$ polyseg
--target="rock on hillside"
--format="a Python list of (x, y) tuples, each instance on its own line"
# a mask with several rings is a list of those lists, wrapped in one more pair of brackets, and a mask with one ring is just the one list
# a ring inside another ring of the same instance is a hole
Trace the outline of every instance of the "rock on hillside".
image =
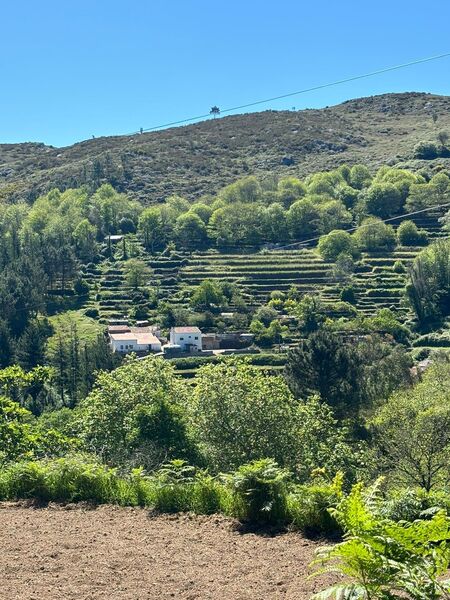
[[(390, 94), (347, 101), (339, 105), (316, 110), (286, 111), (268, 111), (225, 117), (196, 124), (132, 136), (101, 137), (62, 148), (57, 148), (38, 143), (0, 144), (0, 198), (32, 200), (52, 187), (64, 188), (86, 184), (93, 187), (106, 181), (146, 203), (156, 202), (176, 193), (192, 199), (218, 190), (222, 186), (248, 174), (265, 175), (269, 172), (282, 176), (301, 176), (314, 171), (333, 168), (343, 163), (364, 162), (373, 168), (383, 164), (400, 164), (418, 168), (428, 163), (413, 160), (413, 147), (420, 140), (435, 140), (438, 132), (444, 130), (450, 132), (450, 98), (421, 93)], [(450, 166), (450, 159), (439, 159), (440, 163)]]

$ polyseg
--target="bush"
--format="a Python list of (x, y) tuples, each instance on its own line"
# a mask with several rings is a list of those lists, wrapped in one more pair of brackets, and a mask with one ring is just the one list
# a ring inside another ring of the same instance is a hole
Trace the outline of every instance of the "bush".
[(406, 268), (404, 264), (401, 260), (396, 260), (393, 266), (393, 271), (398, 274), (401, 274), (406, 272)]
[(154, 486), (152, 502), (155, 509), (161, 512), (172, 512), (191, 511), (200, 514), (211, 514), (220, 510), (221, 506), (222, 489), (217, 480), (202, 471), (198, 471), (183, 460), (174, 460), (162, 467), (156, 474), (152, 481)]
[(321, 237), (318, 244), (318, 250), (325, 261), (335, 261), (339, 255), (344, 254), (351, 256), (353, 258), (357, 258), (360, 254), (353, 237), (348, 232), (340, 230), (335, 230)]
[(276, 524), (284, 520), (287, 514), (286, 482), (288, 475), (287, 471), (279, 468), (277, 463), (270, 459), (261, 459), (242, 466), (234, 473), (229, 476), (228, 480), (232, 488), (233, 500), (233, 512), (240, 520), (258, 524)]
[(298, 529), (308, 534), (332, 534), (342, 530), (336, 520), (329, 511), (330, 508), (336, 507), (342, 496), (342, 475), (338, 474), (331, 484), (325, 482), (315, 485), (308, 485), (296, 486), (293, 492), (288, 495), (287, 503), (289, 516), (289, 520), (294, 528)]
[(422, 141), (415, 145), (414, 150), (414, 156), (415, 158), (428, 160), (437, 158), (439, 154), (438, 145), (433, 142)]
[(87, 308), (84, 312), (84, 313), (86, 317), (95, 318), (93, 319), (98, 318), (99, 314), (99, 312), (97, 308)]
[(74, 282), (73, 288), (75, 293), (75, 294), (80, 296), (84, 296), (88, 294), (90, 289), (89, 285), (84, 279), (80, 278)]
[(352, 305), (356, 304), (356, 295), (353, 286), (346, 286), (341, 290), (340, 295), (340, 297), (341, 301), (352, 304)]
[(407, 220), (409, 221), (403, 221), (398, 228), (397, 233), (398, 243), (404, 246), (425, 245), (428, 239), (427, 232), (423, 230), (419, 230), (416, 225), (413, 221)]
[(433, 493), (428, 493), (422, 489), (401, 489), (391, 492), (387, 499), (382, 502), (378, 512), (381, 517), (396, 521), (405, 521), (412, 522), (443, 509), (449, 514), (450, 508), (450, 500), (445, 494)]
[(379, 219), (375, 217), (369, 217), (360, 225), (354, 235), (357, 244), (361, 249), (369, 252), (382, 250), (386, 251), (390, 251), (396, 246), (396, 237), (393, 227), (384, 223)]

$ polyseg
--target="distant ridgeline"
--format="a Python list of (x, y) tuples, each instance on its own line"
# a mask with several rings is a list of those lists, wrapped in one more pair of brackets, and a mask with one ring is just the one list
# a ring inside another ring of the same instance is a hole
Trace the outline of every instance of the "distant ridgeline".
[(92, 192), (105, 182), (148, 205), (162, 201), (172, 194), (179, 194), (191, 201), (209, 194), (216, 194), (222, 187), (250, 174), (263, 178), (270, 173), (278, 177), (304, 177), (314, 172), (332, 169), (341, 164), (364, 163), (373, 172), (385, 163), (415, 170), (431, 166), (448, 168), (450, 159), (445, 151), (446, 139), (440, 137), (450, 130), (450, 101), (448, 97), (419, 93), (383, 95), (352, 100), (339, 105), (318, 110), (269, 111), (224, 117), (187, 126), (131, 136), (100, 137), (63, 148), (56, 148), (36, 143), (14, 144), (0, 144), (0, 198), (31, 201), (55, 187), (63, 190), (84, 185)]

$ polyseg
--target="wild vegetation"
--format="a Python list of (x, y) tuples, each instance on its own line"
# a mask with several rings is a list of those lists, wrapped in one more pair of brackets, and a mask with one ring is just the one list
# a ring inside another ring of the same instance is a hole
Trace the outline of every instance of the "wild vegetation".
[[(108, 183), (48, 191), (31, 203), (5, 194), (0, 211), (0, 499), (30, 498), (63, 502), (86, 501), (150, 507), (161, 512), (190, 511), (203, 514), (222, 512), (254, 526), (290, 527), (315, 535), (344, 535), (343, 540), (318, 558), (328, 564), (335, 563), (352, 580), (317, 597), (354, 598), (445, 598), (447, 584), (440, 579), (449, 563), (450, 459), (450, 241), (450, 176), (442, 163), (411, 169), (395, 166), (370, 167), (357, 163), (303, 176), (244, 177), (198, 200), (172, 195), (159, 204), (147, 206)], [(111, 351), (104, 331), (109, 318), (135, 322), (145, 318), (166, 332), (174, 325), (197, 325), (206, 333), (252, 333), (253, 342), (246, 357), (190, 356), (178, 359), (121, 357)], [(444, 156), (448, 137), (439, 135), (439, 153)]]

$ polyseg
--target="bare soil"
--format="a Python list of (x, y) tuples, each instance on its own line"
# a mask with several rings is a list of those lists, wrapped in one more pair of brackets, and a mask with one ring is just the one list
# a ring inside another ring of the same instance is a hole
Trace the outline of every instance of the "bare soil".
[(308, 581), (308, 566), (319, 544), (296, 533), (270, 534), (240, 532), (234, 521), (220, 516), (165, 515), (153, 516), (143, 509), (102, 506), (94, 509), (78, 505), (61, 506), (51, 505), (44, 508), (31, 508), (18, 503), (2, 503), (0, 507), (0, 598), (6, 600), (134, 600), (175, 598), (184, 600), (248, 600), (294, 599), (305, 600), (332, 581), (328, 576)]

